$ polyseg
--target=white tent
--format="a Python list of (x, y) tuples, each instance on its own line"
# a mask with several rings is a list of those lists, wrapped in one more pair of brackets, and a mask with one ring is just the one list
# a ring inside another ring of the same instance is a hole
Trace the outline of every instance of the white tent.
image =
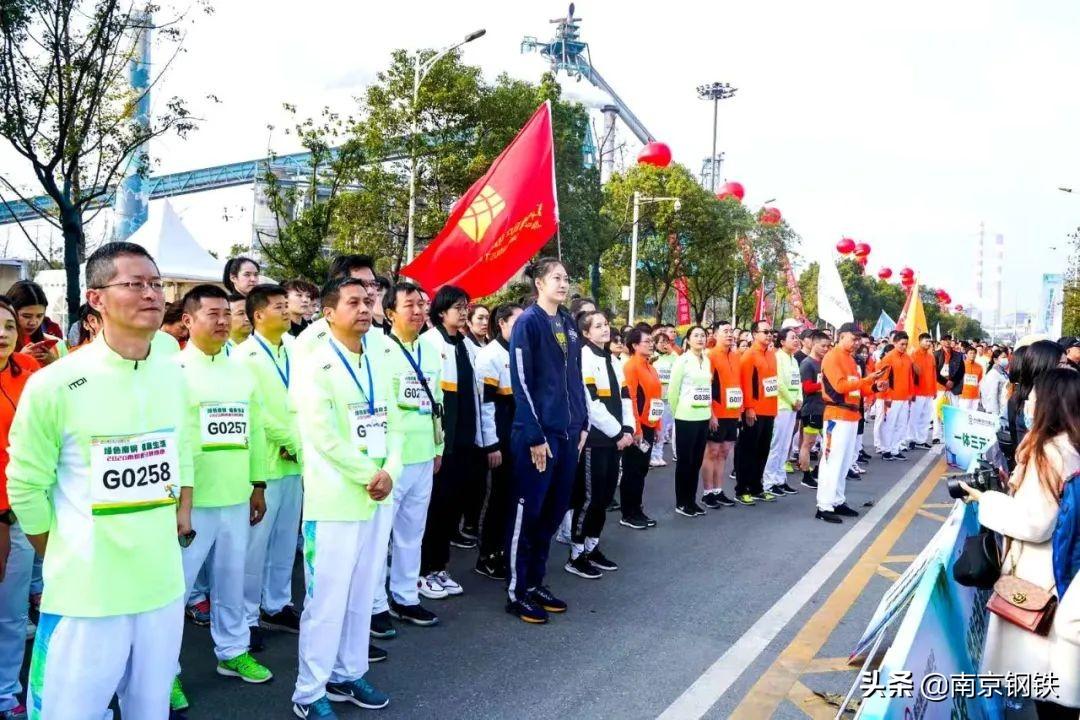
[[(168, 299), (173, 299), (185, 292), (188, 286), (201, 282), (221, 283), (225, 263), (215, 258), (197, 242), (167, 199), (150, 205), (147, 221), (127, 241), (142, 245), (154, 257), (163, 278), (169, 285)], [(43, 288), (49, 300), (48, 316), (66, 329), (67, 325), (66, 298), (66, 278), (64, 270), (44, 270), (34, 278)], [(85, 264), (80, 269), (80, 283), (85, 287)]]

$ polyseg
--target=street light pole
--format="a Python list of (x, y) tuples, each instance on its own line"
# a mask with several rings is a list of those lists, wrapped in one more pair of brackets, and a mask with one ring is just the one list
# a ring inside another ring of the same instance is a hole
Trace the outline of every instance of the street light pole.
[(630, 279), (628, 313), (627, 323), (633, 325), (635, 318), (636, 284), (637, 266), (637, 254), (640, 214), (640, 205), (648, 203), (654, 203), (673, 200), (675, 212), (679, 211), (681, 207), (680, 199), (676, 197), (647, 197), (635, 190), (633, 198), (633, 216), (631, 250)]
[(718, 169), (717, 164), (718, 104), (720, 100), (732, 98), (738, 90), (727, 83), (712, 82), (714, 83), (698, 86), (697, 93), (701, 99), (712, 100), (714, 104), (714, 112), (712, 146), (712, 154), (710, 160), (710, 190), (715, 193), (716, 189)]
[(414, 51), (414, 78), (411, 111), (412, 117), (410, 131), (410, 167), (409, 200), (407, 222), (407, 262), (412, 262), (415, 252), (416, 179), (418, 160), (414, 145), (419, 132), (419, 111), (418, 102), (420, 86), (424, 77), (437, 62), (454, 50), (486, 34), (486, 29), (480, 29), (469, 34), (462, 40), (439, 51), (425, 63), (421, 63), (421, 50)]

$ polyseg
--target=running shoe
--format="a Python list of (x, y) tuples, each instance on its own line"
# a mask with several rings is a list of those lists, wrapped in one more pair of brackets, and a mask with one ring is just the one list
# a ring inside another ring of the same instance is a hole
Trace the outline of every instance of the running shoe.
[(434, 574), (436, 582), (450, 595), (454, 596), (463, 594), (463, 587), (450, 576), (447, 570), (443, 570)]
[(287, 605), (277, 613), (269, 614), (262, 610), (260, 612), (260, 624), (263, 628), (280, 631), (288, 632), (298, 634), (300, 625), (300, 614), (291, 605)]
[(842, 523), (842, 519), (834, 512), (820, 510), (816, 510), (815, 519), (819, 519), (829, 523), (836, 524)]
[(393, 618), (419, 626), (431, 626), (438, 623), (438, 616), (424, 608), (420, 603), (409, 605), (400, 604), (391, 599), (389, 601), (389, 612)]
[(626, 527), (639, 530), (643, 530), (649, 527), (645, 520), (637, 516), (628, 516), (620, 519), (619, 524)]
[(837, 515), (844, 517), (859, 517), (859, 512), (849, 507), (846, 503), (843, 503), (834, 507), (833, 512)]
[(257, 625), (249, 627), (249, 652), (260, 652), (266, 649), (265, 636), (263, 629)]
[(731, 507), (735, 506), (736, 502), (730, 498), (721, 490), (719, 493), (715, 494), (716, 502), (719, 506), (727, 507)]
[(388, 652), (385, 650), (369, 643), (368, 656), (369, 663), (374, 663), (384, 661), (388, 658)]
[(435, 574), (429, 574), (420, 578), (418, 582), (418, 591), (421, 596), (430, 599), (442, 599), (448, 596), (449, 592), (440, 585), (437, 580)]
[(851, 480), (861, 480), (860, 474), (849, 468), (846, 475), (846, 479)]
[(471, 539), (467, 537), (459, 532), (450, 540), (450, 544), (455, 547), (463, 549), (475, 549), (478, 544), (475, 538)]
[(795, 468), (790, 460), (789, 462), (785, 462), (784, 469), (784, 473), (795, 473)]
[(334, 712), (326, 695), (312, 703), (307, 705), (293, 702), (293, 715), (304, 720), (338, 720), (338, 716)]
[(261, 664), (249, 653), (246, 652), (236, 657), (225, 661), (219, 661), (216, 669), (218, 674), (227, 677), (237, 677), (249, 683), (260, 684), (269, 681), (273, 676), (270, 670)]
[(642, 512), (639, 517), (644, 520), (649, 527), (656, 527), (658, 522)]
[(201, 601), (185, 607), (185, 614), (192, 624), (201, 627), (209, 627), (211, 622), (210, 613), (210, 604), (209, 600), (205, 599)]
[(881, 459), (885, 461), (894, 461), (898, 459), (897, 457), (890, 452), (881, 452)]
[(506, 606), (506, 612), (516, 616), (523, 621), (532, 624), (540, 624), (547, 623), (549, 618), (547, 612), (537, 604), (530, 600), (509, 601)]
[(897, 460), (903, 461), (907, 460), (907, 456), (902, 453), (904, 452), (896, 452), (898, 453), (894, 453), (894, 458)]
[(932, 445), (928, 443), (923, 442), (921, 443), (914, 443), (914, 447), (919, 449), (928, 450), (932, 449)]
[(587, 553), (582, 553), (576, 558), (571, 558), (565, 563), (564, 570), (569, 573), (585, 579), (598, 579), (602, 577), (603, 573), (589, 561)]
[[(187, 709), (191, 706), (184, 692), (179, 676), (175, 676), (173, 681), (170, 693), (170, 710), (177, 711), (182, 711)], [(0, 715), (0, 719), (6, 716)], [(5, 720), (10, 720), (10, 718), (5, 718)]]
[(567, 610), (567, 606), (566, 602), (560, 599), (553, 594), (547, 586), (541, 585), (529, 591), (529, 596), (532, 601), (536, 603), (547, 612), (552, 613), (562, 613)]
[(459, 531), (460, 535), (465, 538), (471, 540), (478, 540), (479, 533), (476, 527), (471, 525), (467, 525), (463, 523)]
[(800, 483), (802, 485), (805, 487), (816, 490), (818, 487), (818, 483), (817, 479), (811, 476), (804, 473), (804, 475)]
[(396, 629), (393, 625), (389, 611), (383, 611), (378, 613), (373, 614), (371, 619), (370, 634), (373, 638), (387, 639), (395, 637), (397, 633)]
[(738, 495), (735, 497), (736, 502), (744, 506), (752, 506), (756, 504), (754, 496), (745, 492), (744, 494)]
[(365, 678), (361, 678), (345, 683), (338, 683), (328, 682), (326, 686), (326, 697), (333, 702), (348, 702), (365, 709), (380, 709), (386, 707), (390, 701), (389, 696), (373, 687)]
[(873, 457), (869, 454), (864, 451), (866, 450), (860, 449), (857, 459), (860, 462), (870, 462)]
[(770, 491), (766, 490), (761, 493), (752, 495), (752, 496), (755, 501), (768, 502), (776, 502), (777, 496)]
[(786, 483), (780, 484), (773, 489), (781, 492), (786, 495), (795, 495), (799, 493), (799, 491), (795, 489), (785, 482)]
[(503, 580), (507, 577), (506, 564), (501, 554), (494, 554), (487, 557), (479, 557), (474, 568), (475, 572), (486, 577), (496, 580)]
[(691, 503), (688, 509), (693, 512), (694, 516), (703, 516), (707, 514), (705, 509), (695, 503)]
[(690, 508), (686, 506), (678, 505), (675, 508), (675, 512), (680, 515), (687, 517), (696, 517), (696, 513)]
[(718, 509), (720, 506), (718, 502), (718, 493), (704, 493), (701, 499), (701, 503), (707, 508), (712, 509)]
[(616, 563), (605, 556), (598, 547), (588, 553), (588, 559), (591, 564), (603, 571), (616, 571), (620, 568)]
[(649, 464), (651, 468), (660, 467), (666, 465), (664, 461), (660, 459), (652, 458)]

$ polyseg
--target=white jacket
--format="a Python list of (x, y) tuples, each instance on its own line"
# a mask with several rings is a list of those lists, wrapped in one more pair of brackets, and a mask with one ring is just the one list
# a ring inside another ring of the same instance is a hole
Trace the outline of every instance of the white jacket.
[(482, 448), (490, 448), (498, 444), (494, 423), (485, 423), (481, 407), (483, 389), (483, 383), (476, 368), (476, 357), (471, 348), (476, 346), (466, 336), (463, 340), (473, 367), (473, 384), (471, 395), (463, 388), (459, 388), (455, 346), (446, 341), (438, 327), (421, 334), (421, 341), (439, 353), (441, 362), (440, 385), (444, 395), (444, 405), (446, 393), (456, 393), (457, 402), (468, 402), (470, 398), (474, 405), (476, 421), (475, 446)]
[[(624, 432), (632, 434), (636, 425), (632, 406), (621, 363), (613, 362), (609, 352), (600, 350), (590, 343), (585, 343), (581, 351), (582, 375), (588, 394), (590, 428), (596, 430), (608, 439), (615, 440)], [(612, 368), (616, 381), (616, 387), (612, 387), (608, 368)], [(590, 430), (590, 441), (599, 438)]]
[[(1025, 674), (1052, 673), (1060, 680), (1059, 697), (1046, 698), (1071, 708), (1080, 708), (1080, 581), (1074, 579), (1064, 597), (1060, 599), (1049, 635), (1045, 637), (1024, 630), (990, 613), (982, 664), (983, 672)], [(1012, 574), (1015, 564), (1015, 575), (1040, 587), (1053, 590), (1055, 583), (1053, 571), (1051, 541), (1058, 514), (1058, 503), (1041, 487), (1035, 466), (1015, 471), (1025, 473), (1023, 481), (1013, 496), (998, 492), (985, 492), (979, 502), (979, 523), (1012, 539), (1009, 552), (1003, 563), (1003, 573)], [(1066, 480), (1080, 469), (1080, 455), (1063, 434), (1046, 445), (1047, 456)]]

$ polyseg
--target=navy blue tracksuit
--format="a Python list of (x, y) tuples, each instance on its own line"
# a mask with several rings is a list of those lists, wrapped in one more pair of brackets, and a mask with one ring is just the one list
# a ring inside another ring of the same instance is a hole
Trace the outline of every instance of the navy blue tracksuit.
[[(511, 600), (525, 599), (525, 592), (543, 584), (551, 540), (568, 508), (578, 460), (578, 444), (581, 432), (588, 422), (588, 410), (581, 370), (581, 339), (570, 313), (560, 306), (555, 317), (550, 316), (537, 304), (526, 309), (515, 323), (510, 342), (510, 373), (515, 405), (511, 444), (514, 469), (510, 491), (514, 509), (508, 525), (506, 552), (509, 566), (508, 593)], [(547, 442), (552, 454), (542, 474), (532, 464), (530, 448)]]

